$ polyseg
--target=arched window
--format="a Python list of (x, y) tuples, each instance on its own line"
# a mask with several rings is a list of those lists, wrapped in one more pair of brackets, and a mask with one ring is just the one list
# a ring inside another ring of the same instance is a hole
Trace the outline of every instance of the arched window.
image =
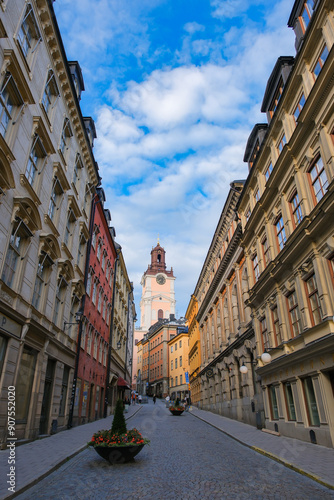
[(160, 309), (158, 311), (158, 320), (161, 319), (163, 319), (163, 311), (164, 310)]

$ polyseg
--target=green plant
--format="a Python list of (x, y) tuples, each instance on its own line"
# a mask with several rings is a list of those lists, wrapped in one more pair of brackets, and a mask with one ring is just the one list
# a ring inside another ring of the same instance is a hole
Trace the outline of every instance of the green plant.
[(115, 433), (111, 430), (105, 430), (99, 431), (94, 434), (90, 442), (88, 442), (88, 446), (92, 446), (94, 447), (99, 446), (105, 447), (122, 446), (131, 446), (144, 444), (148, 444), (150, 441), (144, 438), (138, 430), (134, 428), (123, 434)]
[(127, 428), (123, 410), (123, 400), (119, 399), (116, 404), (111, 430), (112, 434), (116, 434), (116, 433), (120, 435), (124, 434), (127, 432)]

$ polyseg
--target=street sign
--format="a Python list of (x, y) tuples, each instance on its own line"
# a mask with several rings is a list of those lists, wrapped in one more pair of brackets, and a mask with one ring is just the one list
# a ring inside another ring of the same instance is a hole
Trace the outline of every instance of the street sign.
[(189, 372), (185, 372), (185, 380), (188, 385), (189, 383)]

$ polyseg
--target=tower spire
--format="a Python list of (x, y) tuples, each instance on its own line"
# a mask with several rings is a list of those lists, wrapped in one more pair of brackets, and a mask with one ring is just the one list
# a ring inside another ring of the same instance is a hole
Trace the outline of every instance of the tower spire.
[(157, 245), (160, 246), (160, 243), (159, 232), (158, 235)]

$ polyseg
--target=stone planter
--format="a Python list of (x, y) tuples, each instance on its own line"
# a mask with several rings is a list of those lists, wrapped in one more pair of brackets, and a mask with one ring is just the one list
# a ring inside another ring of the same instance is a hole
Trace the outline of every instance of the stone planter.
[(110, 447), (100, 446), (95, 446), (94, 449), (101, 457), (110, 462), (110, 464), (120, 464), (128, 462), (134, 458), (142, 449), (146, 444), (138, 444), (140, 445), (126, 446), (114, 446)]
[(169, 408), (171, 409), (169, 409), (173, 416), (174, 415), (181, 415), (184, 411), (184, 409), (180, 410), (174, 409)]

